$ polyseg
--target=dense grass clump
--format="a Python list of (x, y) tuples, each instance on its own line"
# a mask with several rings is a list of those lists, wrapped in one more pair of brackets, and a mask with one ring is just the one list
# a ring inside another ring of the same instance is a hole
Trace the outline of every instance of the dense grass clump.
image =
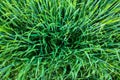
[(0, 0), (0, 80), (120, 80), (120, 0)]

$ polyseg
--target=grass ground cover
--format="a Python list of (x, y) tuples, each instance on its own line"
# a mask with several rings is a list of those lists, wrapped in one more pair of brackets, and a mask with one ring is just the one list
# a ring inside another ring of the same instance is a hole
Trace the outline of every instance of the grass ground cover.
[(120, 80), (120, 0), (0, 0), (0, 80)]

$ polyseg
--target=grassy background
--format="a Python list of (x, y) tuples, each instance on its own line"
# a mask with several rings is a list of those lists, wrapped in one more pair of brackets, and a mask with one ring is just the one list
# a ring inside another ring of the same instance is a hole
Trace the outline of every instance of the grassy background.
[(120, 0), (0, 0), (0, 80), (120, 80)]

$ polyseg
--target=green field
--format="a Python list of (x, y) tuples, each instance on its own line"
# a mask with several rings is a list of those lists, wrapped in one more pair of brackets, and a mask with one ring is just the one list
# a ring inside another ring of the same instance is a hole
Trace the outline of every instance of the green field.
[(120, 0), (0, 0), (0, 80), (120, 80)]

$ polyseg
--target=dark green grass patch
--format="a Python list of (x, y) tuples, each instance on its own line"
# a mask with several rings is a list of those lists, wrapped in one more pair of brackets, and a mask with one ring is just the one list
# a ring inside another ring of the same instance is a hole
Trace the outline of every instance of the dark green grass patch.
[(0, 0), (0, 80), (119, 80), (120, 78), (120, 0)]

